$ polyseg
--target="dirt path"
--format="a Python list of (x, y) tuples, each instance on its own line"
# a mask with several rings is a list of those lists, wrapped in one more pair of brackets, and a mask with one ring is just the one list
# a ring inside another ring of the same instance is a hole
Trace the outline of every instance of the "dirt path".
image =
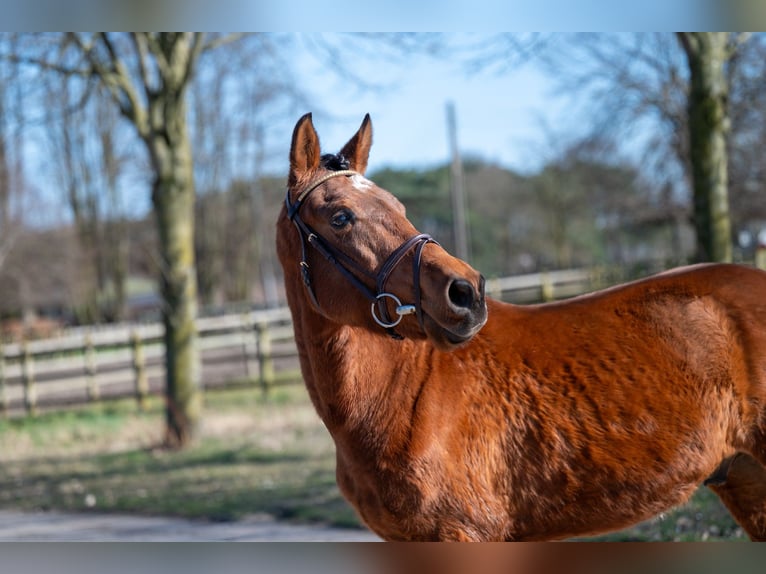
[(380, 541), (379, 537), (368, 531), (332, 528), (314, 525), (297, 525), (274, 521), (270, 517), (253, 516), (237, 522), (215, 523), (176, 518), (102, 514), (75, 514), (54, 512), (36, 513), (9, 511), (0, 511), (0, 541), (121, 541), (144, 542), (219, 541), (317, 542), (332, 541)]

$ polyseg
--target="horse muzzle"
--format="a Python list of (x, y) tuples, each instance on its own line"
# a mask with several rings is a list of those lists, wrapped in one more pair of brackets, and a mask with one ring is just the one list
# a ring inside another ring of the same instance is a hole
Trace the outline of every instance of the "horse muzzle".
[(463, 277), (453, 279), (448, 282), (444, 299), (445, 305), (435, 305), (427, 314), (427, 319), (424, 323), (425, 330), (436, 346), (444, 350), (449, 350), (465, 344), (473, 338), (487, 322), (487, 308), (485, 298), (485, 278), (479, 274), (475, 283)]

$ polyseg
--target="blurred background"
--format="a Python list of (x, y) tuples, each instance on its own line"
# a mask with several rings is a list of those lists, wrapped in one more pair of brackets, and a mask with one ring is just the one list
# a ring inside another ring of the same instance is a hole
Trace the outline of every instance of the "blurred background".
[[(167, 473), (166, 463), (190, 466), (185, 453), (175, 463), (146, 445), (187, 447), (193, 438), (225, 442), (223, 428), (244, 438), (240, 446), (205, 450), (208, 460), (231, 467), (269, 458), (250, 441), (305, 467), (304, 454), (324, 456), (312, 477), (313, 493), (279, 509), (261, 486), (248, 483), (225, 506), (167, 513), (235, 518), (242, 512), (302, 515), (295, 506), (336, 510), (344, 505), (333, 488), (331, 446), (320, 447), (306, 439), (314, 435), (310, 410), (295, 409), (288, 425), (297, 442), (269, 439), (261, 408), (272, 414), (279, 402), (305, 404), (293, 391), (274, 391), (274, 384), (299, 381), (274, 245), (275, 221), (285, 194), (289, 142), (296, 119), (311, 111), (325, 151), (336, 152), (370, 112), (375, 132), (368, 176), (399, 197), (419, 229), (490, 277), (494, 296), (524, 302), (551, 300), (694, 261), (736, 261), (766, 267), (766, 33), (0, 33), (0, 410), (9, 420), (0, 434), (6, 444), (33, 442), (16, 417), (57, 411), (62, 419), (44, 442), (60, 438), (82, 463), (81, 437), (104, 436), (104, 420), (132, 420), (128, 452), (142, 452), (133, 471)], [(132, 485), (135, 496), (126, 501), (80, 468), (70, 471), (70, 482), (46, 483), (46, 469), (20, 466), (17, 473), (32, 480), (6, 504), (40, 508), (40, 502), (24, 502), (43, 489), (49, 508), (156, 509), (169, 491)], [(703, 521), (701, 510), (689, 513), (668, 535), (741, 536), (732, 524), (694, 530)], [(61, 406), (110, 401), (108, 409), (68, 420)], [(233, 400), (197, 398), (201, 390), (236, 386)], [(252, 401), (255, 420), (236, 419), (229, 410)], [(347, 509), (340, 510), (339, 524), (358, 524)], [(127, 395), (138, 399), (139, 410), (118, 403)], [(25, 448), (12, 448), (6, 455), (19, 462)], [(181, 347), (186, 324), (194, 344)], [(210, 489), (220, 491), (220, 482), (210, 478)]]
[[(689, 65), (681, 43), (675, 34), (261, 34), (204, 36), (185, 90), (187, 129), (193, 164), (196, 275), (201, 312), (245, 302), (259, 307), (281, 305), (280, 274), (274, 252), (274, 222), (283, 192), (291, 130), (298, 115), (312, 110), (325, 151), (336, 151), (357, 128), (364, 113), (371, 113), (376, 136), (368, 175), (403, 200), (414, 223), (454, 252), (460, 252), (489, 277), (577, 267), (609, 266), (653, 270), (715, 256), (699, 252), (695, 235), (688, 110)], [(159, 317), (158, 238), (152, 211), (153, 164), (135, 124), (78, 51), (76, 35), (3, 34), (0, 39), (0, 319), (7, 320), (45, 317), (67, 326)], [(732, 34), (723, 63), (727, 119), (725, 130), (731, 259), (752, 262), (766, 232), (765, 173), (759, 152), (766, 136), (764, 75), (766, 40), (762, 34)], [(137, 51), (129, 35), (114, 34), (110, 44), (143, 98)], [(464, 229), (455, 230), (454, 186), (461, 186)]]

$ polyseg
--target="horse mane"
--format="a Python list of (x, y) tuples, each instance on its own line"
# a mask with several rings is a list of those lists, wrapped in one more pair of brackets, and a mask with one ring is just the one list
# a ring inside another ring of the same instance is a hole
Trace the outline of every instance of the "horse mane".
[(327, 153), (321, 156), (320, 161), (320, 165), (324, 168), (331, 171), (338, 171), (350, 169), (350, 162), (342, 153), (334, 154)]

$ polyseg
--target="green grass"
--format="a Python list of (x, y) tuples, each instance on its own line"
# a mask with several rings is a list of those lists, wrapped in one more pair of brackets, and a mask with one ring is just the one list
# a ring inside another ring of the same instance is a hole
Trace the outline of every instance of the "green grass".
[[(258, 389), (208, 392), (204, 417), (198, 439), (184, 451), (168, 451), (159, 447), (163, 429), (162, 404), (154, 398), (145, 412), (138, 412), (134, 401), (124, 401), (15, 420), (0, 420), (0, 508), (8, 509), (113, 512), (191, 517), (217, 521), (237, 520), (247, 515), (264, 513), (285, 521), (314, 522), (350, 527), (361, 526), (357, 516), (341, 496), (335, 482), (334, 445), (316, 415), (301, 385), (274, 388), (266, 399)], [(721, 540), (744, 539), (743, 534), (713, 493), (702, 487), (687, 505), (630, 529), (595, 539), (600, 540)]]
[(300, 386), (275, 389), (266, 400), (258, 390), (243, 390), (208, 393), (206, 411), (199, 438), (185, 451), (168, 451), (157, 447), (162, 433), (162, 407), (157, 401), (141, 414), (130, 401), (25, 419), (0, 422), (0, 508), (113, 512), (180, 516), (222, 521), (236, 520), (246, 515), (264, 513), (286, 520), (313, 521), (345, 526), (360, 526), (352, 509), (342, 498), (335, 483), (334, 446)]

